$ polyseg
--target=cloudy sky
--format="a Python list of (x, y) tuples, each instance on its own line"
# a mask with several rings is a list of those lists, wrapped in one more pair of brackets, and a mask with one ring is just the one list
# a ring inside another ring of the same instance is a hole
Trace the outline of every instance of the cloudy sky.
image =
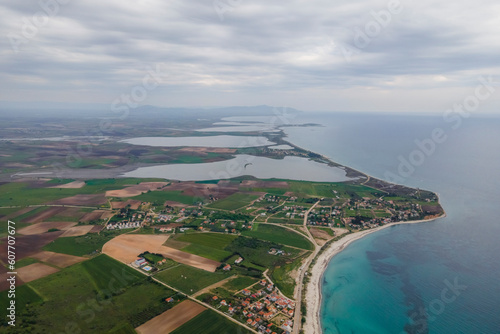
[(456, 1), (404, 0), (291, 0), (287, 1), (243, 0), (144, 0), (130, 1), (108, 0), (26, 0), (20, 1), (0, 0), (0, 77), (0, 101), (38, 101), (96, 103), (110, 104), (123, 94), (134, 93), (139, 103), (163, 106), (219, 106), (267, 104), (309, 110), (440, 112), (474, 94), (481, 77), (495, 81), (496, 88), (489, 98), (481, 101), (478, 111), (494, 112), (500, 109), (500, 4), (497, 0)]

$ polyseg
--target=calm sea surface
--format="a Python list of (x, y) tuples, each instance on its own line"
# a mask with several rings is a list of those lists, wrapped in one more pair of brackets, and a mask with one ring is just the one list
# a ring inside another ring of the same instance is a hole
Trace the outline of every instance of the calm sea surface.
[[(321, 123), (324, 127), (300, 127), (286, 128), (290, 142), (325, 155), (336, 161), (380, 178), (398, 174), (401, 159), (409, 161), (411, 154), (418, 165), (412, 170), (402, 169), (405, 173), (400, 181), (406, 185), (438, 192), (448, 217), (429, 223), (397, 226), (373, 234), (354, 243), (332, 260), (325, 274), (323, 283), (322, 324), (325, 333), (500, 333), (500, 118), (470, 117), (455, 129), (440, 117), (424, 116), (394, 116), (367, 114), (306, 114), (294, 121)], [(432, 153), (432, 145), (428, 146), (429, 155), (422, 156), (414, 151), (419, 148), (415, 142), (430, 138), (432, 130), (441, 128), (447, 139), (437, 145)]]

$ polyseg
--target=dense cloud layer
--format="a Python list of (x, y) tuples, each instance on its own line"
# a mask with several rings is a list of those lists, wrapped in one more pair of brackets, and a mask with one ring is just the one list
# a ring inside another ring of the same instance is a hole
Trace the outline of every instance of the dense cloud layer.
[[(169, 106), (206, 106), (266, 104), (292, 106), (307, 110), (368, 110), (439, 111), (473, 93), (480, 76), (500, 76), (498, 57), (500, 53), (500, 4), (493, 0), (463, 1), (353, 0), (319, 0), (276, 2), (253, 0), (162, 1), (158, 0), (121, 1), (73, 0), (0, 1), (0, 32), (3, 37), (0, 41), (1, 101), (68, 101), (110, 103), (143, 82), (149, 71), (160, 69), (141, 103)], [(480, 107), (491, 111), (500, 105), (497, 94)]]

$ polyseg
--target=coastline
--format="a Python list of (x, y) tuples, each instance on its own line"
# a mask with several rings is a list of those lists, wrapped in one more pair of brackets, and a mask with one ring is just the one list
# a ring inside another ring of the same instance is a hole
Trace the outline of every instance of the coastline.
[(353, 242), (362, 238), (372, 233), (397, 225), (423, 223), (432, 221), (446, 217), (446, 212), (440, 216), (422, 220), (394, 222), (389, 224), (372, 229), (348, 234), (339, 240), (334, 242), (330, 245), (317, 257), (316, 262), (310, 271), (311, 273), (306, 288), (305, 300), (307, 312), (306, 321), (302, 328), (305, 334), (311, 333), (318, 334), (323, 333), (321, 323), (321, 315), (320, 315), (322, 300), (322, 281), (326, 270), (332, 258), (338, 254)]

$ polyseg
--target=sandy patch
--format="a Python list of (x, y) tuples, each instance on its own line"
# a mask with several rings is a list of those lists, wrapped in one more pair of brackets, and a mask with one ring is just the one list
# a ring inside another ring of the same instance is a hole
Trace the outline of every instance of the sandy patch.
[(345, 234), (349, 232), (347, 229), (341, 228), (332, 228), (332, 229), (334, 232), (335, 236), (339, 236)]
[(59, 269), (54, 268), (50, 266), (40, 263), (36, 263), (17, 269), (18, 276), (26, 283), (49, 275), (59, 271)]
[(62, 237), (69, 237), (80, 236), (84, 235), (88, 233), (92, 230), (94, 226), (92, 225), (82, 225), (80, 226), (75, 226), (70, 228), (64, 232), (61, 236)]
[(65, 231), (76, 225), (76, 223), (74, 222), (40, 222), (42, 223), (37, 223), (26, 227), (19, 230), (18, 231), (19, 234), (28, 235), (32, 235), (45, 233), (46, 232), (50, 229), (54, 228)]
[(185, 300), (171, 309), (159, 315), (140, 326), (136, 328), (137, 333), (144, 334), (170, 333), (207, 309), (205, 307), (191, 300)]
[(106, 191), (106, 197), (132, 197), (137, 196), (150, 190), (158, 190), (168, 185), (168, 182), (142, 182), (142, 183), (118, 190), (114, 190)]
[(62, 268), (68, 267), (69, 266), (80, 262), (86, 260), (86, 258), (64, 254), (57, 253), (48, 251), (42, 251), (30, 257), (40, 260), (56, 266)]
[(49, 188), (56, 188), (71, 189), (75, 189), (82, 188), (85, 184), (85, 182), (83, 181), (74, 181), (69, 183), (68, 183), (51, 187)]
[(137, 259), (138, 255), (146, 251), (160, 254), (177, 262), (192, 266), (201, 269), (214, 272), (221, 263), (213, 260), (208, 259), (181, 251), (170, 247), (163, 246), (169, 235), (145, 235), (123, 234), (107, 242), (103, 247), (102, 252), (126, 264), (129, 264)]

